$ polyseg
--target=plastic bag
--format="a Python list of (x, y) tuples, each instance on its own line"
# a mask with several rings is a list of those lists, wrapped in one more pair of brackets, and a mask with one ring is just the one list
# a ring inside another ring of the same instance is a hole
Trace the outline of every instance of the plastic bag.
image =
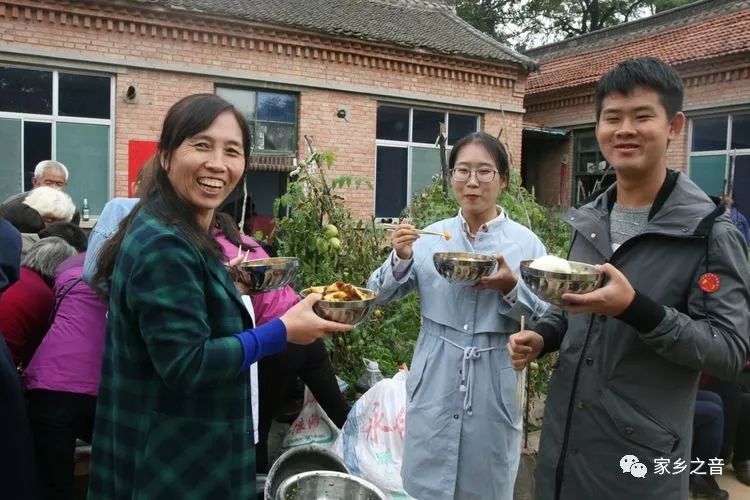
[(327, 448), (331, 448), (341, 432), (330, 419), (315, 398), (309, 389), (305, 386), (303, 409), (292, 424), (282, 441), (281, 448), (282, 453), (292, 448), (308, 445), (317, 445)]
[(373, 483), (392, 499), (405, 499), (410, 498), (403, 489), (401, 469), (405, 428), (406, 396), (405, 384), (408, 373), (401, 371), (392, 378), (380, 381), (364, 394), (354, 405), (340, 434), (333, 447), (333, 452), (341, 456), (351, 473)]

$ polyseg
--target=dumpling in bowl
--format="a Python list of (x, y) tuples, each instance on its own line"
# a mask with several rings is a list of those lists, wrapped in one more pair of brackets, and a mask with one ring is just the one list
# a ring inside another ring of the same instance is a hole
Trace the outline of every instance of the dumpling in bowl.
[(569, 262), (566, 260), (552, 255), (548, 255), (535, 259), (529, 266), (530, 268), (548, 272), (564, 273), (569, 274), (573, 272)]

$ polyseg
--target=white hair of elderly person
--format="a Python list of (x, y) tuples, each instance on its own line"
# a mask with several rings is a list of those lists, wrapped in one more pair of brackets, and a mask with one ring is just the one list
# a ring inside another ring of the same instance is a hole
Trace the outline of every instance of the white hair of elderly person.
[(26, 267), (38, 273), (51, 287), (54, 282), (55, 274), (57, 269), (60, 264), (69, 258), (78, 254), (77, 250), (60, 237), (53, 236), (42, 239), (32, 245), (24, 256), (21, 261), (21, 266)]
[(59, 190), (45, 186), (41, 186), (28, 193), (23, 203), (34, 209), (39, 213), (46, 224), (59, 221), (70, 222), (75, 214), (76, 208), (70, 196)]
[(69, 172), (63, 163), (53, 160), (43, 160), (38, 163), (34, 170), (34, 176), (32, 180), (33, 187), (37, 187), (46, 186), (61, 190), (65, 188), (69, 179)]

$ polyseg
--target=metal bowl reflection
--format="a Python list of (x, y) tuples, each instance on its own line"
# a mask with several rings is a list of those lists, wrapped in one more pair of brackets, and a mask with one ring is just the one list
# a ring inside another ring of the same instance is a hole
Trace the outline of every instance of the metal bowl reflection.
[[(331, 301), (319, 300), (313, 307), (314, 312), (319, 316), (327, 320), (355, 326), (366, 320), (371, 314), (375, 307), (375, 300), (377, 293), (371, 290), (359, 287), (354, 287), (367, 297), (365, 300), (343, 301)], [(300, 291), (300, 296), (305, 297), (311, 292), (311, 288)]]
[(496, 270), (497, 260), (494, 256), (464, 252), (438, 252), (433, 255), (433, 262), (438, 273), (450, 283), (464, 285), (474, 285), (483, 277), (488, 276)]
[(268, 258), (244, 261), (238, 266), (249, 278), (248, 286), (251, 291), (258, 292), (266, 292), (280, 289), (287, 285), (295, 277), (299, 264), (298, 259), (294, 257), (270, 257)]
[(289, 449), (284, 453), (273, 463), (266, 479), (264, 494), (265, 500), (274, 500), (281, 484), (288, 478), (304, 472), (315, 471), (330, 471), (348, 473), (349, 470), (340, 458), (324, 447), (317, 445), (307, 445)]
[(345, 473), (329, 471), (310, 471), (291, 476), (281, 484), (276, 493), (276, 500), (387, 500), (385, 494), (373, 484), (361, 478)]
[(529, 267), (533, 260), (525, 260), (520, 263), (520, 270), (523, 281), (530, 290), (543, 300), (552, 304), (560, 306), (564, 304), (561, 298), (564, 293), (580, 294), (589, 293), (600, 287), (603, 280), (603, 273), (597, 270), (595, 266), (588, 264), (569, 261), (573, 273), (564, 273), (540, 270)]

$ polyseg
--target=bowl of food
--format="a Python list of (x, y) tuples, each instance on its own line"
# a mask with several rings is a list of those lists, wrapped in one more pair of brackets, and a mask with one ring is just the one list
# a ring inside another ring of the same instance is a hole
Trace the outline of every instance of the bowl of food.
[(270, 257), (268, 258), (242, 261), (238, 266), (244, 275), (243, 283), (250, 291), (258, 293), (281, 289), (288, 284), (295, 277), (299, 264), (298, 259), (294, 257)]
[(340, 281), (338, 281), (328, 286), (313, 286), (299, 292), (304, 298), (311, 293), (321, 293), (324, 297), (314, 305), (313, 309), (318, 316), (331, 321), (355, 326), (366, 320), (371, 314), (375, 307), (376, 292), (368, 289), (354, 286)]
[(563, 305), (562, 295), (566, 293), (577, 294), (585, 294), (593, 291), (601, 286), (603, 279), (603, 273), (597, 270), (595, 266), (588, 264), (570, 261), (553, 256), (546, 256), (531, 260), (525, 260), (520, 263), (520, 270), (522, 278), (527, 287), (542, 300), (558, 306)]
[(358, 500), (384, 500), (388, 497), (378, 488), (368, 481), (350, 474), (339, 472), (322, 470), (305, 472), (291, 476), (281, 483), (276, 492), (275, 500), (320, 500), (335, 499)]
[(436, 252), (433, 256), (433, 262), (438, 273), (450, 283), (462, 285), (474, 285), (483, 277), (488, 276), (497, 270), (497, 260), (495, 256), (464, 252)]

